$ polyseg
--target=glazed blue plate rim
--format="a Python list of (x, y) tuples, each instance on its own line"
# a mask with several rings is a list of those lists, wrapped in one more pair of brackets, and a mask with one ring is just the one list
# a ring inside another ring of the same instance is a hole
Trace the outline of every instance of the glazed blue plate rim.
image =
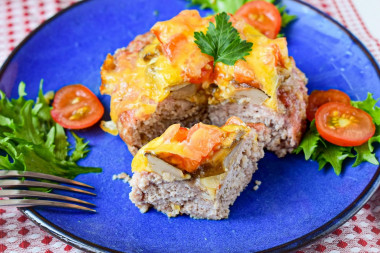
[[(347, 207), (335, 217), (318, 228), (296, 239), (266, 250), (262, 252), (276, 251), (293, 250), (311, 243), (336, 229), (357, 213), (376, 191), (380, 184), (380, 168), (379, 166), (376, 172), (368, 184), (358, 197)], [(97, 252), (120, 252), (83, 239), (72, 234), (49, 221), (32, 208), (20, 208), (21, 213), (22, 212), (37, 225), (54, 236), (77, 248), (88, 251)], [(351, 38), (353, 42), (359, 46), (371, 62), (380, 77), (380, 69), (378, 64), (372, 55), (362, 42), (345, 27), (331, 17), (313, 6), (300, 0), (292, 0), (313, 10), (330, 21), (347, 34)], [(0, 69), (0, 76), (1, 78), (14, 56), (23, 46), (29, 40), (44, 26), (54, 20), (62, 14), (76, 7), (85, 2), (84, 0), (76, 3), (53, 16), (38, 27), (23, 40), (13, 51)]]

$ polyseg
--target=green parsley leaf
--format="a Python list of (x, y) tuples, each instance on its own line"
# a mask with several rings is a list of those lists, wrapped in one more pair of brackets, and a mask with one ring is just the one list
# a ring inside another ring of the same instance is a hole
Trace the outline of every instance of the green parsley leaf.
[(232, 25), (229, 21), (230, 17), (224, 12), (223, 12), (215, 16), (216, 24), (215, 26), (211, 21), (206, 34), (202, 32), (194, 32), (195, 42), (201, 50), (203, 54), (204, 53), (214, 57), (214, 63), (221, 62), (228, 65), (234, 65), (236, 61), (241, 59), (244, 60), (244, 56), (248, 56), (252, 48), (252, 42), (242, 41), (238, 32)]
[(80, 138), (75, 135), (76, 143), (75, 149), (69, 157), (68, 152), (70, 144), (67, 139), (64, 129), (61, 126), (54, 122), (50, 115), (50, 109), (49, 102), (45, 97), (42, 91), (42, 83), (41, 81), (39, 93), (36, 103), (32, 100), (26, 100), (25, 83), (20, 83), (19, 88), (19, 98), (10, 100), (5, 96), (4, 92), (0, 90), (0, 154), (6, 153), (6, 155), (0, 155), (0, 169), (11, 170), (22, 170), (40, 172), (70, 178), (74, 178), (81, 173), (101, 172), (101, 168), (85, 167), (77, 166), (76, 161), (86, 156), (88, 149), (88, 145)]

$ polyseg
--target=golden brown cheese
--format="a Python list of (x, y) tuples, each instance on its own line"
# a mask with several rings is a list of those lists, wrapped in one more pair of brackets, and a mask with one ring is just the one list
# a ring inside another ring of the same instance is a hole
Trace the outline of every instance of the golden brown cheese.
[[(206, 143), (202, 145), (193, 145), (189, 139), (180, 142), (171, 140), (166, 138), (170, 132), (174, 131), (176, 132), (180, 127), (178, 123), (169, 127), (161, 136), (154, 139), (141, 148), (132, 160), (132, 172), (139, 172), (143, 171), (152, 172), (152, 170), (149, 166), (148, 160), (145, 154), (153, 154), (159, 157), (161, 153), (170, 154), (184, 158), (196, 156), (196, 153), (201, 151), (208, 142), (213, 141), (211, 134), (203, 134), (199, 139)], [(213, 159), (217, 156), (218, 160), (223, 161), (238, 141), (251, 131), (249, 127), (244, 124), (239, 118), (236, 122), (231, 122), (221, 127), (203, 125), (205, 128), (198, 128), (191, 135), (197, 135), (197, 132), (208, 131), (214, 129), (221, 132), (223, 136), (217, 150), (210, 152), (208, 157), (205, 157), (199, 165), (206, 164), (214, 165), (218, 162)], [(208, 140), (203, 136), (209, 136), (209, 140)]]
[(170, 92), (170, 87), (187, 83), (193, 83), (198, 85), (198, 89), (202, 88), (208, 90), (212, 82), (219, 87), (210, 94), (208, 103), (212, 104), (219, 103), (225, 100), (232, 100), (235, 90), (234, 83), (244, 83), (263, 90), (269, 97), (264, 105), (277, 110), (277, 91), (279, 84), (278, 68), (291, 68), (291, 61), (288, 56), (286, 38), (272, 40), (266, 37), (243, 20), (235, 17), (231, 17), (234, 26), (238, 31), (242, 39), (254, 43), (250, 55), (245, 57), (246, 61), (238, 60), (233, 67), (218, 62), (213, 69), (213, 61), (212, 57), (202, 53), (194, 42), (194, 31), (200, 31), (207, 32), (208, 22), (213, 21), (213, 17), (201, 18), (196, 10), (185, 10), (172, 19), (164, 22), (158, 22), (152, 29), (153, 39), (144, 41), (138, 39), (133, 42), (135, 51), (123, 49), (117, 51), (115, 56), (108, 56), (102, 67), (102, 94), (111, 94), (111, 118), (115, 123), (121, 113), (127, 111), (132, 114), (134, 118), (143, 119), (155, 112), (157, 104), (169, 96)]

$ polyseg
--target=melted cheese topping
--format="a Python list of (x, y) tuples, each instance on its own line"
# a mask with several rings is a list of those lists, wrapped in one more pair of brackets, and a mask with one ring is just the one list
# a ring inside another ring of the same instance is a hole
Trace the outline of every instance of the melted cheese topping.
[[(213, 70), (213, 57), (202, 53), (194, 41), (194, 31), (201, 31), (206, 32), (209, 23), (214, 17), (201, 18), (196, 10), (185, 10), (171, 20), (157, 23), (151, 30), (154, 35), (153, 39), (146, 41), (137, 39), (133, 42), (135, 50), (122, 49), (117, 51), (114, 57), (109, 54), (102, 67), (102, 82), (101, 93), (111, 95), (111, 119), (116, 122), (120, 114), (127, 111), (137, 118), (141, 119), (155, 112), (157, 104), (169, 96), (171, 87), (188, 83), (197, 84), (198, 89), (204, 89), (209, 95), (208, 103), (214, 104), (226, 101), (233, 101), (235, 90), (234, 84), (244, 83), (260, 89), (266, 93), (269, 97), (264, 103), (267, 107), (277, 110), (277, 91), (279, 84), (278, 68), (285, 68), (290, 69), (292, 65), (287, 50), (286, 38), (272, 40), (266, 37), (243, 20), (231, 16), (231, 21), (239, 33), (242, 39), (254, 43), (250, 55), (245, 57), (246, 61), (238, 60), (233, 67), (218, 62)], [(210, 84), (215, 83), (218, 88), (211, 91)], [(197, 101), (193, 97), (191, 101)]]
[[(122, 61), (117, 69), (109, 71), (103, 68), (102, 73), (107, 72), (101, 77), (106, 76), (105, 83), (103, 77), (103, 83), (107, 84), (107, 90), (102, 90), (102, 93), (111, 94), (111, 119), (116, 122), (120, 113), (124, 111), (134, 111), (135, 117), (140, 117), (154, 113), (157, 103), (165, 99), (171, 92), (166, 88), (183, 83), (180, 73), (180, 69), (170, 63), (167, 57), (163, 54), (158, 52), (160, 43), (158, 39), (154, 39), (151, 43), (146, 46), (139, 52), (134, 54), (138, 54), (135, 60), (135, 64), (128, 64), (128, 62), (124, 65)], [(109, 90), (111, 86), (114, 90)], [(154, 57), (149, 59), (150, 55)]]
[[(189, 148), (189, 141), (187, 140), (180, 142), (171, 140), (166, 138), (169, 132), (179, 128), (179, 124), (176, 124), (169, 127), (161, 136), (154, 139), (141, 148), (132, 160), (132, 172), (139, 172), (143, 171), (152, 172), (145, 153), (153, 154), (158, 156), (163, 153), (168, 154), (173, 154), (177, 156), (186, 158), (195, 156), (195, 154), (203, 147), (196, 146), (194, 148)], [(226, 149), (230, 150), (231, 147), (244, 136), (250, 132), (250, 128), (241, 121), (237, 124), (233, 123), (226, 125), (219, 128), (215, 126), (207, 126), (207, 128), (214, 128), (219, 130), (223, 133), (223, 137), (219, 146), (219, 150)], [(211, 152), (208, 157), (204, 158), (202, 162), (207, 162), (211, 157), (221, 152)], [(224, 155), (219, 155), (218, 159), (224, 160), (224, 159), (230, 152), (223, 152)], [(194, 136), (199, 131), (205, 130), (204, 128), (200, 128), (193, 133)]]

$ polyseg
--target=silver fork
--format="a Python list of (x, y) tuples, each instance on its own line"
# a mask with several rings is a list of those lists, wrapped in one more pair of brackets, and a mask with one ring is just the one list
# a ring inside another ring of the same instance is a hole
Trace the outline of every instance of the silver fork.
[[(80, 189), (72, 187), (51, 183), (29, 180), (8, 179), (11, 178), (41, 179), (78, 186), (93, 189), (93, 187), (83, 183), (76, 181), (56, 176), (41, 173), (25, 171), (7, 170), (0, 170), (0, 187), (4, 189), (0, 191), (0, 198), (4, 197), (13, 198), (15, 199), (4, 199), (0, 200), (0, 206), (26, 207), (39, 206), (49, 206), (83, 210), (86, 211), (97, 212), (93, 209), (75, 204), (65, 202), (46, 200), (47, 199), (59, 200), (92, 206), (96, 206), (94, 204), (75, 198), (57, 194), (29, 190), (9, 189), (7, 188), (19, 188), (34, 187), (50, 189), (56, 189), (74, 192), (96, 196), (94, 193)], [(39, 198), (45, 199), (43, 201)]]

